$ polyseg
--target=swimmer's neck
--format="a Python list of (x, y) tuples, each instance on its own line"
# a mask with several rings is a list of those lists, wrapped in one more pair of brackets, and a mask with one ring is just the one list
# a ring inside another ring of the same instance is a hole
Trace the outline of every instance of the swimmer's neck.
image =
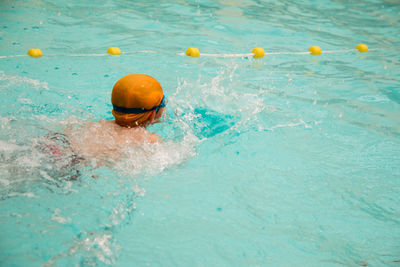
[(142, 137), (140, 137), (136, 136), (136, 139), (141, 140), (143, 140), (138, 142), (157, 143), (162, 141), (159, 135), (152, 133), (147, 130), (145, 126), (141, 125), (136, 126), (132, 127), (127, 127), (121, 126), (114, 121), (116, 120), (101, 120), (103, 121), (99, 121), (99, 123), (104, 123), (104, 126), (109, 127), (111, 127), (116, 131), (117, 135), (123, 135), (129, 132), (131, 132), (137, 134)]
[(122, 125), (118, 124), (115, 120), (104, 120), (105, 123), (112, 124), (118, 126), (122, 128), (129, 129), (146, 129), (147, 127), (150, 123), (148, 122), (142, 123), (144, 124), (132, 125)]

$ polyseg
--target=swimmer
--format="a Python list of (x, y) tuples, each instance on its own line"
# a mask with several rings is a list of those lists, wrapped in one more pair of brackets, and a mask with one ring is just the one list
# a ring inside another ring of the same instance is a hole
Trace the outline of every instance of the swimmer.
[(161, 141), (160, 137), (156, 134), (149, 132), (146, 128), (148, 125), (159, 122), (165, 110), (166, 102), (162, 88), (158, 81), (150, 76), (142, 74), (130, 74), (120, 79), (114, 86), (112, 91), (111, 102), (113, 106), (112, 114), (116, 120), (106, 121), (91, 122), (78, 129), (70, 127), (65, 131), (70, 141), (72, 149), (81, 156), (87, 159), (92, 158), (99, 159), (102, 165), (118, 160), (125, 149), (137, 145), (149, 143), (156, 143)]

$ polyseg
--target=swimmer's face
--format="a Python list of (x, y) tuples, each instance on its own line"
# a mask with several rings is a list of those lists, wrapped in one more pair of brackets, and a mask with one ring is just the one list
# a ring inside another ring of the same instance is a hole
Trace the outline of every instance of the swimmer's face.
[(165, 107), (161, 108), (160, 108), (155, 115), (154, 120), (154, 122), (160, 122), (162, 116), (165, 110)]

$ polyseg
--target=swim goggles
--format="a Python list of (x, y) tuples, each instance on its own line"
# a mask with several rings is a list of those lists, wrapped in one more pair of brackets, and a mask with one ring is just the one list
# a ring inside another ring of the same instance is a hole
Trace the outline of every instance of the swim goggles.
[(166, 100), (164, 95), (161, 102), (159, 105), (154, 107), (150, 109), (140, 108), (131, 108), (121, 107), (114, 105), (113, 106), (114, 111), (127, 114), (139, 114), (151, 111), (155, 110), (154, 111), (157, 113), (160, 108), (164, 108), (166, 105)]

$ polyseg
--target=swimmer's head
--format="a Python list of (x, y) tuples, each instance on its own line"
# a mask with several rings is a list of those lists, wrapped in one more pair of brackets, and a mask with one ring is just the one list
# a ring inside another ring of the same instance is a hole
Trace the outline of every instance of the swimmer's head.
[(144, 126), (160, 118), (165, 106), (165, 99), (161, 85), (155, 79), (150, 76), (142, 74), (130, 74), (122, 78), (114, 85), (111, 100), (113, 107), (112, 113), (115, 118), (116, 123), (122, 126), (129, 127)]

